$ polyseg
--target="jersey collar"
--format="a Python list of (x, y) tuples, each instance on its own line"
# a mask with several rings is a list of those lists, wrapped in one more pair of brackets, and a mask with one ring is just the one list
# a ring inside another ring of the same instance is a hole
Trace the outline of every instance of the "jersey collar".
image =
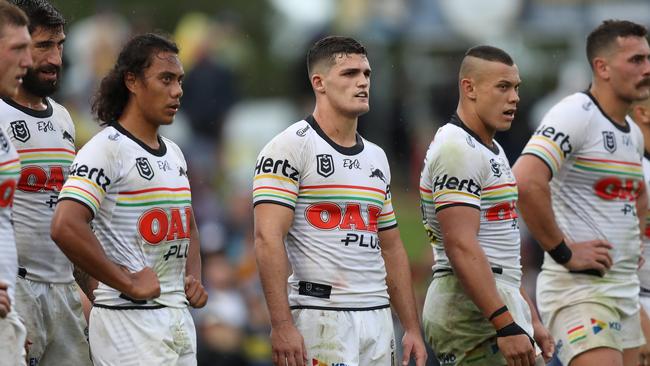
[(493, 141), (493, 145), (491, 146), (486, 145), (477, 134), (468, 127), (460, 118), (456, 112), (451, 117), (449, 123), (458, 126), (464, 130), (477, 141), (487, 148), (489, 150), (496, 155), (499, 155), (500, 150), (497, 144)]
[(589, 91), (590, 90), (586, 90), (582, 92), (587, 95), (589, 97), (599, 110), (603, 116), (605, 116), (607, 120), (608, 120), (619, 130), (625, 133), (629, 133), (631, 129), (629, 123), (626, 118), (625, 121), (624, 119), (625, 125), (623, 126), (617, 123), (606, 114), (596, 99)]
[(356, 134), (356, 144), (350, 147), (345, 147), (338, 144), (331, 139), (325, 133), (320, 127), (318, 123), (312, 114), (305, 119), (321, 138), (325, 140), (329, 145), (341, 154), (350, 156), (358, 154), (364, 150), (364, 144), (362, 139), (358, 132)]
[(47, 106), (46, 110), (35, 110), (24, 106), (19, 104), (13, 100), (8, 98), (2, 98), (3, 101), (14, 108), (19, 110), (24, 113), (32, 117), (37, 118), (48, 118), (52, 116), (53, 112), (53, 108), (48, 98), (45, 96), (44, 101)]
[(154, 156), (161, 157), (165, 155), (167, 149), (165, 144), (162, 138), (157, 134), (157, 139), (160, 145), (158, 149), (154, 149), (149, 146), (145, 143), (133, 135), (127, 130), (119, 123), (119, 122), (115, 121), (109, 124), (109, 125), (117, 130), (121, 133), (129, 138), (136, 143), (141, 147)]

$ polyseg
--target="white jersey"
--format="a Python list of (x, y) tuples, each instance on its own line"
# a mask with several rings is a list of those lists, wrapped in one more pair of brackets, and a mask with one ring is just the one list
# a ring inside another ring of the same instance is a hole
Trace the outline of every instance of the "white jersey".
[[(546, 254), (539, 283), (542, 296), (538, 297), (541, 307), (557, 307), (565, 304), (586, 301), (599, 293), (611, 298), (633, 299), (638, 296), (639, 286), (637, 268), (640, 252), (640, 242), (639, 221), (636, 215), (635, 203), (643, 183), (643, 174), (641, 164), (643, 152), (643, 139), (640, 129), (627, 117), (625, 126), (617, 125), (603, 112), (595, 99), (586, 91), (566, 97), (548, 112), (521, 154), (531, 154), (541, 159), (549, 168), (553, 176), (550, 183), (552, 206), (557, 224), (568, 240), (576, 242), (598, 239), (606, 240), (615, 247), (610, 252), (614, 264), (604, 277), (571, 274)], [(636, 309), (628, 308), (623, 311), (632, 314)]]
[(0, 101), (0, 125), (11, 140), (19, 154), (22, 167), (21, 174), (13, 205), (13, 218), (19, 265), (27, 269), (26, 278), (33, 281), (56, 283), (68, 283), (74, 280), (72, 264), (50, 238), (50, 226), (58, 195), (67, 176), (69, 167), (75, 157), (75, 128), (70, 116), (66, 109), (49, 98), (44, 98), (48, 109), (41, 111), (29, 109), (7, 99)]
[(20, 165), (18, 153), (3, 130), (0, 129), (0, 282), (4, 282), (8, 287), (7, 291), (12, 304), (14, 303), (14, 295), (18, 262), (11, 213), (11, 206), (16, 188), (20, 175)]
[(179, 308), (188, 305), (184, 290), (185, 265), (190, 242), (191, 196), (186, 162), (178, 146), (166, 138), (159, 138), (160, 148), (155, 151), (132, 135), (119, 124), (114, 123), (95, 135), (78, 153), (59, 199), (71, 199), (86, 205), (94, 217), (92, 223), (94, 232), (110, 260), (135, 272), (147, 266), (155, 270), (160, 282), (161, 296), (151, 301), (135, 301), (102, 283), (95, 291), (95, 304), (106, 307), (131, 307), (136, 306), (151, 307), (166, 306)]
[(443, 237), (436, 215), (442, 209), (457, 206), (467, 206), (480, 210), (480, 225), (477, 239), (487, 258), (498, 281), (504, 281), (519, 288), (521, 276), (520, 255), (520, 236), (515, 207), (518, 196), (516, 182), (505, 153), (499, 144), (493, 139), (493, 147), (486, 146), (475, 133), (465, 126), (455, 113), (450, 122), (438, 129), (426, 155), (420, 181), (420, 192), (424, 226), (431, 241), (435, 259), (434, 271), (450, 271), (452, 267), (445, 251)]
[(255, 169), (254, 188), (254, 205), (265, 203), (279, 204), (294, 210), (294, 218), (285, 242), (293, 272), (289, 279), (289, 302), (292, 308), (368, 309), (388, 306), (389, 300), (385, 279), (386, 271), (377, 235), (378, 231), (390, 229), (397, 225), (391, 202), (389, 165), (384, 150), (357, 135), (357, 144), (352, 147), (342, 147), (333, 142), (320, 128), (311, 115), (305, 120), (297, 122), (275, 137), (265, 146), (259, 155)]
[[(639, 277), (641, 290), (639, 295), (646, 297), (650, 297), (650, 209), (646, 213), (645, 221), (646, 223), (645, 233), (643, 233), (643, 256), (645, 259), (645, 263), (639, 271)], [(644, 156), (642, 163), (643, 170), (646, 189), (650, 189), (650, 153), (644, 150)], [(650, 192), (648, 195), (648, 206), (650, 207)]]

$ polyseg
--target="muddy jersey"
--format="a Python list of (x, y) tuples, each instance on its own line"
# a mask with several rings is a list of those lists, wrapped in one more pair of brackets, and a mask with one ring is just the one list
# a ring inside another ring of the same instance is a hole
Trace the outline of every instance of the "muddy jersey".
[(73, 265), (50, 238), (50, 226), (58, 195), (67, 176), (69, 167), (75, 157), (75, 131), (73, 122), (66, 109), (49, 98), (44, 98), (48, 108), (42, 111), (33, 110), (22, 106), (8, 99), (0, 100), (0, 125), (15, 147), (20, 157), (21, 165), (21, 175), (14, 198), (13, 211), (14, 226), (19, 265), (27, 269), (26, 278), (34, 281), (56, 283), (65, 283), (73, 281)]
[[(643, 256), (645, 259), (645, 263), (639, 271), (639, 277), (641, 290), (640, 293), (641, 296), (650, 297), (650, 224), (650, 209), (646, 212), (645, 223), (646, 223), (645, 232), (642, 237), (643, 241)], [(646, 189), (650, 189), (650, 154), (646, 151), (644, 151), (644, 157), (642, 161), (642, 164)], [(650, 208), (650, 193), (648, 196), (648, 205)]]
[(8, 287), (7, 291), (12, 304), (14, 303), (14, 295), (17, 269), (18, 265), (16, 248), (14, 236), (14, 231), (12, 223), (11, 206), (16, 188), (20, 175), (20, 165), (18, 153), (8, 137), (3, 130), (0, 129), (0, 282), (4, 282)]
[(317, 308), (339, 308), (362, 309), (387, 306), (389, 302), (385, 279), (386, 273), (378, 239), (378, 231), (390, 229), (397, 225), (389, 188), (391, 176), (387, 159), (382, 149), (357, 135), (357, 144), (352, 147), (342, 147), (331, 140), (320, 128), (317, 122), (311, 116), (294, 124), (271, 140), (260, 153), (256, 163), (253, 194), (254, 204), (269, 203), (285, 206), (294, 210), (294, 218), (285, 242), (293, 273), (289, 279), (289, 301), (292, 308), (308, 307)]
[(477, 239), (495, 273), (501, 273), (494, 278), (519, 286), (521, 276), (520, 255), (520, 238), (517, 213), (515, 207), (518, 195), (516, 182), (505, 153), (499, 144), (494, 140), (492, 147), (482, 143), (479, 137), (464, 124), (457, 115), (453, 115), (450, 122), (438, 129), (426, 155), (420, 181), (420, 194), (424, 225), (432, 245), (435, 259), (434, 271), (452, 269), (451, 264), (445, 252), (443, 236), (436, 214), (440, 211), (453, 206), (467, 206), (480, 210), (480, 224)]
[(159, 137), (160, 149), (154, 150), (133, 136), (118, 123), (114, 123), (93, 137), (78, 153), (59, 198), (74, 200), (86, 206), (93, 213), (92, 227), (109, 260), (134, 272), (138, 271), (147, 266), (155, 270), (160, 282), (161, 296), (151, 301), (135, 303), (119, 292), (101, 283), (94, 293), (96, 298), (95, 303), (107, 307), (134, 306), (151, 307), (161, 305), (172, 307), (185, 307), (187, 302), (184, 290), (185, 265), (190, 242), (191, 196), (186, 163), (178, 146), (168, 139)]
[(639, 220), (636, 215), (635, 203), (643, 183), (643, 173), (641, 163), (643, 152), (643, 139), (640, 129), (627, 117), (625, 127), (615, 123), (602, 110), (593, 96), (585, 91), (568, 96), (553, 107), (544, 117), (540, 125), (523, 150), (522, 154), (531, 154), (541, 159), (548, 167), (553, 175), (550, 184), (552, 206), (557, 224), (567, 239), (576, 242), (598, 239), (609, 241), (615, 247), (610, 252), (614, 264), (604, 277), (571, 274), (546, 254), (540, 279), (541, 293), (546, 295), (539, 301), (542, 305), (547, 302), (549, 306), (560, 306), (565, 303), (582, 301), (600, 293), (612, 298), (628, 298), (638, 296), (637, 266), (640, 253), (640, 241)]

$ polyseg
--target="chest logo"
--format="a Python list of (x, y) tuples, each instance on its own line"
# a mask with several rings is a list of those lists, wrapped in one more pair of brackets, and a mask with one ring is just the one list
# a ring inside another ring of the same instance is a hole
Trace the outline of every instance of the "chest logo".
[(371, 168), (371, 173), (369, 177), (372, 178), (377, 178), (387, 184), (386, 179), (383, 173), (380, 169), (372, 167)]
[(603, 137), (603, 141), (604, 147), (608, 152), (613, 153), (616, 151), (616, 141), (615, 137), (614, 132), (610, 131), (602, 131)]
[(25, 121), (23, 120), (17, 120), (19, 121), (14, 121), (10, 123), (10, 124), (14, 138), (19, 141), (24, 143), (24, 142), (28, 141), (30, 137), (30, 133), (27, 125)]
[(0, 149), (6, 153), (7, 152), (9, 152), (10, 148), (9, 142), (2, 131), (0, 131)]
[(495, 177), (501, 177), (502, 174), (501, 167), (500, 163), (498, 162), (494, 159), (490, 159), (491, 169), (492, 172)]
[(146, 157), (138, 157), (140, 158), (136, 158), (136, 165), (139, 175), (144, 178), (148, 180), (152, 179), (154, 175), (154, 172), (151, 165)]
[(333, 157), (328, 154), (319, 154), (316, 156), (317, 160), (317, 173), (323, 177), (327, 177), (331, 176), (334, 172), (334, 164)]

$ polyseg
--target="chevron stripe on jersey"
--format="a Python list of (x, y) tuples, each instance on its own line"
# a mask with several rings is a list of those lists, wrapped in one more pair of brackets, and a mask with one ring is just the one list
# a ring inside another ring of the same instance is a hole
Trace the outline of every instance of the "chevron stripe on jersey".
[(423, 214), (423, 223), (432, 244), (435, 258), (434, 270), (452, 268), (444, 249), (443, 236), (436, 214), (443, 209), (456, 206), (466, 206), (480, 209), (480, 222), (478, 241), (484, 251), (491, 266), (504, 269), (503, 274), (497, 278), (518, 286), (520, 282), (520, 241), (515, 204), (518, 198), (517, 187), (507, 159), (503, 150), (497, 142), (493, 140), (493, 147), (484, 146), (473, 132), (466, 127), (458, 116), (454, 115), (450, 122), (438, 130), (430, 146), (425, 159), (419, 187)]
[(119, 292), (103, 284), (95, 291), (96, 303), (108, 306), (149, 306), (157, 304), (173, 307), (185, 307), (187, 302), (184, 290), (185, 265), (190, 243), (191, 203), (191, 192), (186, 172), (187, 166), (180, 149), (168, 139), (160, 138), (160, 150), (151, 150), (118, 124), (113, 124), (94, 136), (79, 152), (71, 168), (70, 175), (58, 199), (71, 199), (86, 205), (95, 217), (92, 221), (94, 232), (110, 260), (135, 272), (148, 265), (157, 273), (161, 286), (161, 296), (149, 303), (137, 305), (121, 297)]
[(615, 247), (610, 252), (614, 263), (604, 278), (581, 275), (579, 279), (546, 255), (543, 263), (544, 280), (538, 282), (540, 304), (544, 311), (569, 303), (576, 303), (588, 299), (595, 293), (603, 293), (612, 298), (625, 299), (620, 302), (624, 312), (633, 314), (638, 306), (634, 299), (638, 296), (637, 264), (640, 252), (640, 235), (635, 203), (643, 184), (643, 175), (641, 163), (643, 152), (643, 141), (641, 130), (627, 117), (624, 125), (616, 124), (603, 112), (595, 99), (586, 92), (568, 96), (553, 107), (544, 117), (538, 129), (524, 149), (522, 154), (534, 155), (548, 164), (550, 157), (548, 151), (554, 152), (558, 165), (550, 165), (553, 177), (550, 183), (552, 206), (557, 223), (567, 239), (576, 242), (598, 239), (606, 240)]
[(59, 193), (68, 174), (69, 167), (75, 156), (74, 125), (66, 109), (49, 98), (45, 98), (47, 109), (42, 111), (32, 110), (17, 104), (10, 100), (0, 100), (0, 125), (14, 145), (20, 157), (21, 165), (21, 175), (15, 195), (13, 209), (13, 218), (19, 265), (27, 269), (27, 278), (34, 281), (56, 283), (68, 283), (74, 280), (72, 273), (73, 265), (50, 238), (50, 224)]
[[(294, 219), (286, 239), (286, 248), (294, 272), (289, 279), (290, 290), (289, 301), (292, 307), (347, 308), (361, 309), (389, 305), (385, 280), (386, 274), (377, 233), (395, 227), (397, 223), (392, 206), (390, 191), (390, 171), (385, 154), (379, 147), (357, 136), (357, 144), (347, 149), (336, 144), (325, 135), (313, 118), (313, 116), (292, 125), (269, 142), (259, 154), (253, 184), (253, 200), (255, 205), (266, 203), (278, 204), (294, 210)], [(331, 287), (331, 291), (317, 294), (311, 290), (311, 283)], [(310, 284), (301, 288), (300, 282)]]
[(7, 284), (7, 291), (12, 304), (14, 303), (14, 295), (17, 269), (18, 265), (17, 254), (11, 215), (11, 207), (14, 195), (20, 175), (20, 162), (18, 154), (13, 145), (2, 129), (0, 129), (0, 282)]

